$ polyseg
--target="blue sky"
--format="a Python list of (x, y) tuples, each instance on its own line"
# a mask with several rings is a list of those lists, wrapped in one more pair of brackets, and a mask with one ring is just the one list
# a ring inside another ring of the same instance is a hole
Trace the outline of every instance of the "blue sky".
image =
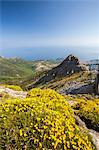
[(21, 57), (29, 59), (48, 59), (60, 57), (64, 57), (70, 53), (73, 53), (77, 55), (82, 59), (87, 59), (94, 58), (99, 56), (99, 0), (65, 0), (59, 1), (55, 0), (39, 1), (28, 0), (22, 1), (24, 0), (18, 1), (2, 0), (0, 5), (1, 5), (1, 13), (0, 17), (1, 19), (0, 24), (1, 40), (0, 55), (9, 57), (14, 56)]

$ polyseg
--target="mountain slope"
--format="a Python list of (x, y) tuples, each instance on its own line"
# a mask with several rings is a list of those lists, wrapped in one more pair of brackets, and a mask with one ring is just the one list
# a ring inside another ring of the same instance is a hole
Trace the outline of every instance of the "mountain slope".
[(32, 78), (33, 77), (35, 73), (44, 71), (50, 69), (54, 66), (58, 64), (57, 63), (53, 61), (28, 61), (17, 58), (12, 58), (8, 59), (6, 58), (0, 57), (0, 80), (1, 84), (3, 82), (9, 82), (14, 81), (12, 82), (22, 81), (29, 78), (30, 77)]
[(86, 71), (88, 70), (86, 66), (80, 63), (79, 59), (76, 57), (72, 55), (69, 55), (62, 63), (48, 71), (44, 76), (39, 79), (38, 80), (34, 85), (32, 84), (30, 85), (32, 89), (32, 87), (40, 84), (46, 84), (46, 83), (51, 81), (57, 78), (59, 78), (74, 74), (75, 73), (81, 72), (82, 71)]

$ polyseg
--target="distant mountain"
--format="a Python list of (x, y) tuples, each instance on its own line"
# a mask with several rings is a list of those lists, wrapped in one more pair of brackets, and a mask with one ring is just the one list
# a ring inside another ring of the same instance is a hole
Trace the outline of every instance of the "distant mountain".
[(4, 58), (4, 56), (0, 56), (0, 58)]
[(57, 62), (61, 62), (65, 59), (63, 58), (57, 58), (56, 60)]
[(98, 69), (99, 65), (99, 59), (92, 59), (94, 60), (90, 60), (85, 63), (89, 66), (90, 71), (94, 71), (93, 70), (97, 71), (99, 68)]

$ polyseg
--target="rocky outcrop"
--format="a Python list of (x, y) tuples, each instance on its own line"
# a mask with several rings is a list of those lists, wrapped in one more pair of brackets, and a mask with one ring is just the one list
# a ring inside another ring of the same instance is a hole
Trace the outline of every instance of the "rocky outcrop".
[(99, 96), (99, 69), (97, 75), (95, 82), (95, 88), (96, 94), (98, 94)]
[(76, 85), (73, 90), (73, 87), (69, 87), (71, 88), (67, 90), (67, 93), (72, 94), (91, 94), (95, 92), (94, 89), (94, 84), (84, 84), (80, 85)]
[(86, 66), (81, 63), (78, 58), (72, 55), (69, 55), (61, 64), (49, 71), (48, 71), (46, 75), (41, 78), (36, 82), (34, 86), (41, 83), (44, 84), (47, 82), (48, 82), (58, 77), (62, 77), (75, 73), (82, 71), (84, 71), (88, 70)]
[(80, 117), (75, 115), (74, 117), (75, 119), (76, 124), (81, 128), (83, 128), (83, 130), (88, 131), (92, 138), (92, 140), (95, 146), (96, 146), (96, 150), (99, 150), (99, 132), (96, 131), (91, 129), (88, 129), (84, 121), (83, 121), (79, 118)]
[(64, 95), (69, 94), (75, 95), (78, 94), (90, 94), (95, 93), (95, 91), (94, 82), (88, 81), (86, 83), (74, 81), (70, 81), (72, 82), (65, 82), (67, 83), (63, 86), (65, 87), (62, 87), (59, 89), (58, 90), (59, 93)]
[(3, 96), (4, 98), (4, 95), (9, 95), (10, 97), (17, 98), (26, 98), (27, 92), (23, 91), (17, 91), (7, 88), (3, 87), (5, 86), (0, 86), (0, 100)]

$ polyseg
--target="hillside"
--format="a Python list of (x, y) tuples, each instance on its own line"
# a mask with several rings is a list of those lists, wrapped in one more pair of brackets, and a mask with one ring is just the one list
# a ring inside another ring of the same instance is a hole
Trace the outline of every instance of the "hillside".
[[(0, 135), (1, 139), (0, 148), (3, 149), (23, 149), (23, 148), (27, 150), (30, 149), (54, 149), (52, 150), (61, 149), (71, 149), (75, 150), (78, 149), (89, 150), (94, 150), (96, 149), (94, 145), (94, 144), (99, 145), (94, 142), (98, 136), (96, 136), (92, 138), (91, 136), (91, 132), (87, 131), (89, 130), (84, 128), (77, 125), (74, 114), (67, 100), (62, 96), (54, 91), (50, 89), (44, 89), (42, 90), (38, 88), (35, 88), (27, 92), (17, 91), (15, 91), (5, 87), (0, 87), (1, 90), (9, 90), (8, 95), (10, 96), (8, 97), (1, 97), (0, 104), (0, 109), (1, 115), (0, 122)], [(26, 94), (26, 98), (21, 96)], [(14, 94), (12, 95), (9, 94), (10, 92)], [(97, 106), (98, 108), (98, 102), (97, 104), (94, 102)], [(13, 86), (13, 90), (14, 88), (16, 89), (17, 88)], [(12, 88), (11, 85), (10, 88)], [(75, 108), (76, 110), (76, 105)], [(97, 114), (98, 116), (98, 111)]]
[[(99, 128), (99, 117), (98, 119), (99, 111), (99, 98), (93, 98), (88, 99), (84, 97), (77, 98), (77, 96), (73, 97), (69, 95), (62, 96), (53, 90), (49, 89), (45, 89), (41, 90), (40, 88), (35, 88), (31, 90), (26, 92), (21, 90), (20, 86), (8, 85), (2, 85), (0, 88), (0, 111), (1, 115), (0, 122), (0, 135), (1, 139), (0, 148), (3, 149), (21, 149), (25, 148), (26, 150), (31, 149), (51, 149), (55, 150), (57, 149), (61, 149), (61, 147), (65, 147), (67, 150), (71, 149), (76, 150), (76, 149), (91, 150), (98, 150), (99, 142), (99, 132), (98, 134)], [(82, 107), (85, 105), (87, 107)]]
[[(99, 144), (99, 96), (94, 94), (94, 81), (96, 76), (95, 72), (89, 72), (86, 66), (80, 63), (79, 58), (69, 55), (63, 62), (59, 64), (55, 62), (43, 61), (42, 60), (29, 62), (21, 60), (16, 60), (15, 64), (13, 64), (15, 60), (13, 61), (12, 65), (18, 66), (22, 62), (26, 68), (30, 67), (32, 71), (32, 76), (26, 77), (24, 74), (24, 78), (21, 79), (19, 83), (20, 86), (1, 84), (0, 89), (0, 102), (1, 122), (0, 127), (1, 145), (0, 149), (26, 149), (24, 150), (33, 149), (54, 149), (52, 150), (61, 149), (74, 150), (78, 149), (89, 150), (98, 150)], [(48, 82), (37, 82), (46, 77), (49, 77), (45, 74), (52, 75), (55, 70), (57, 72), (57, 76), (54, 78), (50, 77)], [(34, 85), (36, 88), (29, 90), (29, 86), (31, 89)], [(47, 67), (51, 69), (47, 71)], [(68, 75), (65, 73), (69, 71)], [(70, 71), (74, 70), (74, 72)]]
[(6, 83), (12, 82), (14, 83), (21, 82), (26, 79), (31, 78), (37, 73), (40, 73), (47, 70), (52, 68), (53, 67), (57, 65), (57, 62), (55, 61), (49, 61), (51, 60), (45, 61), (28, 61), (17, 58), (12, 58), (8, 59), (6, 58), (0, 57), (0, 82), (3, 83), (8, 82)]
[(23, 81), (21, 86), (25, 89), (30, 89), (35, 87), (46, 88), (50, 88), (55, 90), (63, 95), (68, 94), (95, 94), (96, 92), (96, 73), (95, 71), (91, 71), (89, 70), (87, 65), (80, 62), (79, 58), (76, 57), (72, 55), (69, 55), (67, 58), (58, 65), (55, 67), (54, 67), (46, 72), (42, 72), (44, 73), (40, 75), (42, 76), (37, 75), (35, 78), (31, 78), (30, 80)]
[(36, 83), (31, 83), (29, 88), (30, 88), (41, 85), (45, 84), (49, 84), (49, 82), (54, 81), (58, 78), (58, 79), (61, 78), (69, 76), (73, 74), (81, 72), (81, 71), (84, 72), (88, 71), (88, 70), (87, 66), (83, 65), (78, 58), (72, 55), (70, 55), (65, 59), (57, 66), (49, 70), (44, 76), (40, 78), (36, 81), (34, 82)]

